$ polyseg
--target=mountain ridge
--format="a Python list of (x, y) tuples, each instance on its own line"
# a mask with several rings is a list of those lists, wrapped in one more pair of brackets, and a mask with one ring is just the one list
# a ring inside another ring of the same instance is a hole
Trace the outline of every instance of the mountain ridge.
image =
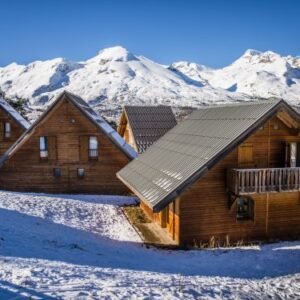
[(163, 104), (178, 107), (184, 106), (197, 107), (210, 104), (252, 100), (258, 98), (280, 97), (296, 105), (300, 104), (300, 57), (283, 56), (271, 51), (262, 52), (249, 48), (243, 55), (228, 66), (217, 69), (191, 62), (182, 61), (173, 63), (169, 66), (164, 66), (141, 55), (137, 56), (121, 46), (102, 49), (96, 56), (84, 61), (76, 62), (61, 57), (43, 61), (39, 60), (23, 65), (12, 63), (0, 69), (0, 89), (9, 98), (13, 99), (17, 98), (28, 99), (30, 108), (42, 110), (55, 99), (55, 97), (65, 89), (81, 97), (95, 107), (111, 116), (118, 113), (123, 105), (158, 105)]

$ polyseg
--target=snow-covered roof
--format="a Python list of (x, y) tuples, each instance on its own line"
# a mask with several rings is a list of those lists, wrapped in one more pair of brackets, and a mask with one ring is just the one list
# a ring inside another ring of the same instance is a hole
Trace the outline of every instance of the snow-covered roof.
[(67, 97), (80, 109), (100, 128), (102, 132), (112, 140), (126, 155), (132, 159), (137, 157), (137, 152), (120, 136), (116, 130), (115, 130), (99, 115), (81, 98), (73, 94), (68, 92), (64, 92)]
[(23, 118), (12, 106), (8, 104), (6, 100), (0, 97), (0, 107), (6, 112), (21, 126), (25, 129), (27, 130), (30, 126), (30, 123)]
[(77, 96), (66, 91), (62, 92), (48, 109), (42, 114), (38, 120), (27, 129), (24, 133), (6, 152), (0, 159), (0, 167), (2, 166), (6, 159), (8, 159), (25, 140), (31, 135), (32, 131), (41, 121), (57, 104), (60, 101), (65, 97), (73, 103), (82, 113), (86, 115), (88, 119), (94, 123), (124, 154), (131, 159), (136, 158), (138, 154), (130, 145), (126, 143), (124, 139), (100, 116), (81, 98)]

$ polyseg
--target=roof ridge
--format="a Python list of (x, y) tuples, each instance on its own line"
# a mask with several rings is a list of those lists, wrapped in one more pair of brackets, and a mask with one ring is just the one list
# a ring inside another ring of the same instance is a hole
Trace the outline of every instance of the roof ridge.
[(74, 106), (78, 108), (88, 119), (96, 125), (98, 129), (102, 131), (125, 155), (132, 159), (138, 155), (133, 148), (118, 134), (116, 130), (112, 128), (106, 120), (99, 115), (80, 97), (69, 92), (65, 90), (57, 96), (57, 97), (48, 107), (36, 121), (23, 133), (16, 142), (11, 145), (11, 146), (4, 154), (0, 159), (0, 168), (4, 162), (18, 147), (26, 137), (47, 115), (56, 105), (66, 97), (72, 102)]
[(267, 99), (262, 100), (256, 99), (258, 100), (247, 100), (242, 102), (242, 101), (227, 103), (216, 103), (209, 105), (199, 107), (199, 110), (204, 109), (202, 110), (214, 108), (229, 107), (249, 106), (251, 105), (255, 106), (256, 105), (268, 104), (272, 103), (276, 104), (282, 102), (286, 102), (284, 99), (280, 98), (276, 99), (271, 99), (267, 100)]
[[(232, 109), (222, 111), (223, 106), (217, 106), (222, 109), (218, 111), (211, 110), (206, 112), (199, 110), (192, 113), (192, 115), (198, 112), (198, 118), (188, 118), (180, 123), (171, 130), (145, 153), (118, 172), (117, 175), (125, 184), (131, 188), (156, 212), (164, 208), (169, 202), (173, 200), (173, 196), (183, 191), (196, 180), (199, 180), (204, 173), (211, 168), (254, 132), (260, 126), (281, 109), (285, 109), (295, 117), (300, 124), (300, 115), (287, 103), (281, 99), (276, 101), (272, 100), (260, 102), (261, 106), (254, 108), (252, 103), (244, 108), (240, 105), (230, 106)], [(168, 183), (168, 191), (164, 192), (158, 192), (155, 197), (147, 197), (148, 190), (154, 191), (157, 179), (159, 182), (163, 180)], [(166, 169), (169, 173), (180, 174), (184, 177), (179, 181), (175, 181), (162, 169)], [(191, 156), (204, 152), (207, 159), (197, 160)], [(146, 181), (141, 181), (136, 174), (137, 171), (144, 172), (146, 177)], [(143, 164), (150, 164), (157, 172), (151, 172), (144, 167)], [(227, 120), (223, 118), (232, 116), (242, 116), (238, 119)], [(195, 139), (199, 142), (195, 146), (191, 147)], [(203, 139), (197, 135), (209, 135)], [(215, 115), (215, 120), (211, 121), (204, 118), (213, 118)], [(220, 138), (213, 138), (217, 132)], [(220, 139), (225, 136), (227, 139)], [(238, 106), (240, 109), (233, 108)], [(186, 135), (190, 132), (190, 136)]]

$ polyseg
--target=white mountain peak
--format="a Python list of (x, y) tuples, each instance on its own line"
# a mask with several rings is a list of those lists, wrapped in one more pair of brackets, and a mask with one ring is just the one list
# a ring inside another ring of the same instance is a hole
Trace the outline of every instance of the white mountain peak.
[(247, 49), (242, 56), (242, 57), (246, 57), (259, 55), (263, 52), (253, 49)]
[(64, 89), (79, 95), (84, 99), (101, 108), (105, 111), (119, 110), (123, 104), (167, 104), (175, 106), (198, 106), (211, 103), (241, 100), (247, 100), (259, 97), (267, 98), (275, 96), (283, 98), (296, 104), (300, 104), (300, 57), (285, 57), (271, 51), (262, 52), (251, 49), (247, 50), (243, 55), (229, 66), (218, 69), (213, 69), (193, 62), (181, 61), (171, 64), (168, 68), (142, 56), (136, 56), (121, 45), (101, 50), (96, 56), (85, 61), (79, 62), (70, 61), (61, 57), (43, 61), (36, 61), (26, 65), (19, 65), (14, 63), (0, 69), (0, 88), (9, 98), (20, 97), (30, 100), (31, 105), (44, 105), (51, 101)]
[(106, 61), (123, 61), (123, 62), (132, 60), (136, 60), (137, 58), (125, 48), (121, 46), (113, 46), (115, 47), (106, 48), (100, 51), (99, 52), (97, 56), (95, 58)]

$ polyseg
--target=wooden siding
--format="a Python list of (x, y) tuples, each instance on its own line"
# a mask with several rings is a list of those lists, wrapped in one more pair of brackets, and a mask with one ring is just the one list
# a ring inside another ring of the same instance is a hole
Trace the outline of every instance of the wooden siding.
[(163, 210), (162, 211), (158, 213), (154, 213), (143, 201), (141, 201), (140, 206), (149, 218), (154, 222), (158, 224), (163, 228), (166, 228), (167, 231), (170, 236), (179, 244), (180, 238), (180, 223), (179, 210), (180, 206), (179, 203), (180, 199), (178, 198), (175, 200)]
[(127, 116), (125, 112), (123, 111), (120, 119), (120, 123), (118, 127), (118, 132), (123, 138), (134, 150), (138, 152), (134, 137), (133, 132), (129, 124)]
[[(14, 119), (9, 116), (9, 114), (0, 108), (0, 156), (2, 156), (13, 143), (24, 133), (25, 129), (18, 124)], [(8, 121), (11, 125), (11, 137), (7, 138), (4, 137), (4, 123)]]
[[(89, 120), (83, 115), (81, 111), (70, 102), (65, 99), (60, 102), (56, 106), (35, 129), (31, 136), (5, 163), (1, 170), (0, 177), (0, 187), (11, 190), (45, 192), (56, 193), (88, 193), (121, 194), (128, 193), (128, 189), (116, 178), (116, 173), (130, 161), (123, 152), (113, 144), (109, 138), (104, 134)], [(88, 136), (95, 136), (98, 138), (99, 148), (98, 159), (88, 159)], [(48, 159), (41, 159), (39, 149), (39, 138), (42, 136), (48, 136)], [(77, 173), (77, 168), (85, 168), (85, 173), (84, 178), (78, 178)], [(53, 175), (53, 172), (56, 167), (61, 169), (61, 177), (56, 179)]]
[[(235, 201), (230, 207), (229, 195), (227, 187), (227, 171), (232, 168), (246, 167), (257, 168), (285, 167), (285, 142), (300, 142), (298, 131), (285, 125), (279, 118), (273, 117), (239, 146), (218, 163), (203, 177), (181, 194), (177, 204), (179, 206), (176, 216), (177, 220), (172, 228), (167, 225), (168, 230), (171, 237), (175, 231), (174, 237), (178, 243), (193, 245), (208, 241), (213, 237), (222, 244), (228, 237), (231, 242), (273, 238), (288, 238), (300, 236), (300, 208), (299, 191), (257, 194), (250, 195), (254, 202), (254, 220), (236, 220), (236, 205)], [(153, 220), (159, 221), (158, 214), (153, 214), (146, 204), (141, 204), (145, 211), (151, 212)], [(168, 210), (173, 206), (169, 205)]]
[[(183, 244), (190, 244), (206, 242), (212, 237), (219, 239), (222, 244), (228, 234), (230, 241), (263, 239), (267, 238), (300, 236), (300, 211), (299, 192), (291, 192), (256, 194), (250, 196), (254, 201), (254, 219), (250, 220), (236, 221), (236, 207), (235, 203), (229, 208), (229, 197), (226, 184), (226, 174), (228, 169), (238, 167), (245, 164), (249, 167), (260, 168), (280, 167), (284, 166), (285, 160), (285, 149), (283, 145), (285, 141), (290, 141), (300, 142), (300, 138), (297, 131), (289, 128), (280, 120), (276, 117), (274, 117), (252, 135), (236, 149), (214, 167), (201, 179), (181, 195), (180, 210), (180, 242)], [(243, 158), (246, 161), (241, 161), (241, 148), (245, 155)], [(252, 146), (254, 150), (249, 150)], [(278, 218), (278, 224), (275, 222)], [(281, 230), (277, 231), (280, 226)]]

